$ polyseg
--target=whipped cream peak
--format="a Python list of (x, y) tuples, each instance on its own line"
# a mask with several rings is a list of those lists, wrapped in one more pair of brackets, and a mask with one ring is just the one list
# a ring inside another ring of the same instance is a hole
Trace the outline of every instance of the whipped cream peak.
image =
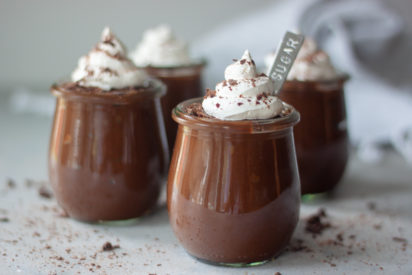
[(257, 73), (255, 64), (248, 50), (245, 50), (245, 51), (240, 60), (234, 61), (236, 62), (228, 66), (225, 70), (225, 78), (226, 80), (233, 79), (251, 79), (255, 77)]
[(147, 78), (146, 72), (136, 67), (133, 63), (127, 56), (127, 50), (120, 40), (116, 37), (107, 26), (103, 31), (101, 36), (101, 40), (87, 55), (83, 56), (79, 59), (77, 68), (73, 72), (71, 76), (73, 82), (77, 82), (80, 86), (91, 87), (97, 87), (107, 91), (114, 89), (121, 89), (131, 87), (142, 86)]
[[(310, 38), (305, 38), (304, 42), (290, 71), (287, 77), (288, 80), (311, 81), (318, 81), (335, 79), (338, 75), (335, 69), (330, 60), (329, 56), (322, 50), (318, 48), (318, 46), (314, 40)], [(265, 57), (265, 63), (268, 69), (273, 62), (275, 57), (275, 51)]]
[(135, 51), (130, 54), (131, 58), (138, 67), (152, 66), (156, 67), (175, 66), (182, 66), (194, 63), (190, 57), (187, 44), (182, 41), (177, 39), (169, 25), (161, 25), (159, 26), (148, 30), (144, 32), (142, 41), (137, 45)]
[(225, 70), (225, 80), (217, 84), (214, 91), (209, 90), (202, 103), (202, 107), (208, 115), (224, 120), (240, 120), (263, 119), (272, 118), (280, 114), (283, 109), (283, 105), (282, 101), (273, 95), (274, 87), (272, 80), (264, 74), (257, 74), (255, 63), (247, 49), (240, 60), (234, 60), (235, 62), (228, 66)]
[(126, 55), (126, 48), (122, 43), (121, 41), (116, 38), (109, 27), (105, 27), (101, 35), (101, 43), (96, 44), (96, 49), (104, 51), (108, 53), (113, 56), (116, 56), (121, 57)]

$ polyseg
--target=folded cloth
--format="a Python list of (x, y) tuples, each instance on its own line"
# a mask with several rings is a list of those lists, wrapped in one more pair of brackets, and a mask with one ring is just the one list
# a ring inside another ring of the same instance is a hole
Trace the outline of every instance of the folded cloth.
[(211, 32), (196, 42), (193, 47), (197, 54), (205, 56), (209, 59), (207, 85), (212, 86), (222, 79), (222, 70), (236, 54), (248, 48), (259, 65), (263, 63), (264, 56), (275, 48), (286, 30), (299, 30), (304, 34), (314, 38), (322, 48), (326, 50), (337, 68), (350, 74), (351, 78), (346, 87), (346, 97), (349, 131), (352, 144), (358, 147), (359, 156), (366, 160), (373, 161), (379, 160), (383, 156), (381, 144), (390, 144), (412, 163), (412, 72), (411, 52), (412, 37), (408, 37), (405, 26), (401, 18), (377, 0), (293, 0), (276, 3), (264, 9), (242, 17), (223, 26), (219, 29)]

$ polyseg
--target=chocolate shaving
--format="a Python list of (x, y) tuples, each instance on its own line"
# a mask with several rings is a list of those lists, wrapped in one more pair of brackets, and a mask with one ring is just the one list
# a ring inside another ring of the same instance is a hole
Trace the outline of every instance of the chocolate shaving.
[(103, 42), (103, 43), (111, 45), (113, 47), (115, 47), (115, 45), (112, 41), (112, 37), (110, 36), (109, 38), (104, 41)]
[(237, 81), (233, 79), (229, 79), (229, 81), (228, 79), (229, 85), (234, 86), (238, 85), (238, 82)]
[(103, 68), (102, 71), (103, 72), (107, 73), (111, 75), (118, 76), (118, 72), (114, 71), (109, 68)]
[(216, 103), (216, 107), (219, 108), (220, 106), (220, 104), (218, 103)]
[(232, 59), (233, 62), (237, 62), (239, 60), (237, 59)]
[(109, 242), (107, 242), (102, 246), (102, 250), (105, 251), (110, 251), (120, 248), (120, 246), (118, 245), (113, 245)]
[(308, 247), (305, 244), (304, 246), (304, 241), (301, 239), (295, 239), (297, 240), (292, 240), (289, 244), (287, 249), (292, 252), (297, 252), (302, 251), (304, 250), (309, 251)]
[(38, 190), (38, 194), (42, 197), (48, 199), (52, 198), (52, 194), (50, 190), (44, 186), (41, 186)]
[(194, 116), (202, 118), (211, 118), (211, 116), (207, 115), (204, 111), (202, 106), (201, 103), (194, 103), (188, 106), (187, 106), (185, 110), (188, 115)]
[(16, 183), (13, 181), (15, 180), (9, 179), (8, 178), (7, 183), (8, 188), (12, 189), (16, 187)]
[(317, 213), (311, 216), (307, 219), (305, 227), (305, 231), (309, 233), (312, 233), (313, 237), (317, 237), (315, 236), (318, 235), (322, 234), (325, 229), (327, 229), (331, 227), (330, 223), (327, 222), (323, 222), (323, 219), (327, 217), (325, 210), (321, 208)]
[(212, 98), (216, 96), (216, 91), (214, 90), (208, 89), (207, 87), (206, 92), (206, 96), (205, 94), (204, 99), (208, 98), (208, 97)]
[(368, 209), (372, 211), (376, 210), (376, 203), (374, 202), (368, 202), (367, 207)]
[(407, 243), (408, 243), (408, 240), (404, 238), (398, 237), (393, 237), (392, 240), (396, 242)]
[(240, 62), (241, 66), (242, 65), (246, 62), (246, 59), (241, 59)]
[(238, 102), (237, 105), (240, 106), (244, 104), (242, 102)]

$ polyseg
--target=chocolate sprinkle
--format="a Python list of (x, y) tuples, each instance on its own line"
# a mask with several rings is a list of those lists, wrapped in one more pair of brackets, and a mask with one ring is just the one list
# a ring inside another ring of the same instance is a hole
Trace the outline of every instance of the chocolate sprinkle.
[(204, 111), (201, 103), (194, 103), (188, 106), (187, 106), (185, 110), (188, 115), (190, 115), (202, 118), (211, 118), (211, 116), (207, 115)]
[(105, 251), (110, 251), (120, 248), (120, 246), (118, 245), (113, 245), (109, 242), (107, 242), (103, 245), (102, 250)]
[(229, 85), (234, 86), (238, 85), (238, 82), (237, 81), (233, 79), (229, 79), (229, 81), (228, 79)]
[(407, 239), (399, 237), (393, 237), (392, 240), (396, 242), (408, 243), (406, 242), (408, 242)]
[(323, 222), (323, 219), (327, 217), (325, 210), (321, 208), (317, 213), (309, 217), (306, 222), (305, 231), (309, 233), (312, 233), (314, 237), (323, 233), (324, 230), (331, 227), (330, 223), (326, 222)]
[(38, 194), (42, 197), (48, 199), (49, 199), (53, 196), (52, 195), (51, 191), (44, 186), (41, 186), (38, 190)]
[(15, 180), (9, 179), (7, 181), (7, 186), (11, 189), (15, 188), (16, 187), (16, 183), (13, 181)]
[(216, 96), (216, 91), (214, 90), (208, 89), (207, 87), (206, 91), (206, 95), (204, 97), (205, 99), (209, 97), (212, 98)]

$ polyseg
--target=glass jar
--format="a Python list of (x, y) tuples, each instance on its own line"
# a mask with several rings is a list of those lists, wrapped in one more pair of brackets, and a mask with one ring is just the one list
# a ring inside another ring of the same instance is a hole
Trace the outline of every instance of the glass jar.
[(57, 84), (51, 88), (52, 94), (56, 96), (57, 100), (49, 150), (49, 178), (57, 200), (70, 217), (87, 222), (126, 220), (142, 216), (154, 207), (157, 201), (161, 185), (166, 175), (168, 154), (160, 100), (165, 91), (164, 85), (159, 80), (151, 80), (142, 88), (128, 89), (105, 92), (91, 92), (91, 88), (79, 87), (75, 88)]
[(209, 263), (233, 266), (244, 266), (264, 263), (280, 253), (288, 243), (298, 222), (300, 201), (300, 187), (295, 152), (292, 127), (299, 121), (299, 113), (292, 107), (287, 105), (288, 114), (278, 118), (264, 120), (234, 121), (200, 118), (189, 115), (185, 112), (187, 106), (195, 102), (201, 102), (201, 98), (184, 101), (173, 110), (173, 119), (179, 124), (175, 146), (168, 177), (168, 206), (170, 222), (177, 238), (190, 255)]
[(333, 189), (342, 177), (347, 163), (349, 153), (346, 114), (344, 94), (344, 84), (347, 80), (349, 76), (342, 76), (337, 79), (326, 81), (286, 81), (278, 96), (284, 101), (294, 106), (301, 113), (301, 122), (294, 129), (296, 149), (301, 182), (301, 188), (302, 194), (322, 193)]
[(203, 89), (202, 73), (206, 64), (205, 61), (191, 65), (174, 67), (153, 67), (149, 66), (143, 68), (149, 75), (161, 80), (166, 85), (167, 89), (166, 95), (162, 99), (162, 105), (169, 149), (170, 153), (173, 149), (177, 131), (177, 124), (172, 120), (171, 113), (174, 107), (179, 103), (187, 99), (203, 96), (205, 93)]

